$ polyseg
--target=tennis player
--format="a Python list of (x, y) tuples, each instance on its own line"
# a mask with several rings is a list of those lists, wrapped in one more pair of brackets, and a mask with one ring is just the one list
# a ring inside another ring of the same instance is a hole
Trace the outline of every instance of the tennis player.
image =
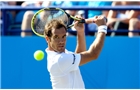
[[(86, 51), (85, 33), (84, 28), (84, 24), (79, 24), (76, 20), (74, 26), (77, 31), (77, 46), (75, 52), (67, 51), (69, 50), (65, 49), (66, 41), (66, 36), (67, 30), (65, 26), (61, 21), (57, 20), (53, 20), (48, 24), (45, 27), (45, 38), (48, 44), (48, 47), (46, 48), (47, 56), (47, 68), (50, 74), (50, 78), (52, 83), (52, 88), (55, 89), (85, 89), (84, 81), (83, 81), (79, 68), (79, 66), (87, 63), (93, 60), (97, 59), (103, 47), (104, 41), (107, 31), (106, 21), (104, 20), (104, 16), (95, 16), (94, 18), (88, 19), (87, 18), (86, 22), (90, 23), (94, 21), (98, 26), (98, 33), (96, 38), (90, 46), (91, 47), (87, 50)], [(79, 17), (77, 18), (83, 18), (81, 17), (77, 16)]]

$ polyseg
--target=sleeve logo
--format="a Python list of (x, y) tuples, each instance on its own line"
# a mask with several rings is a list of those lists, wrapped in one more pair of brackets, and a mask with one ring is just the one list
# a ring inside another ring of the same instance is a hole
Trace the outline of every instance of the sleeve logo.
[(75, 58), (76, 60), (74, 53), (73, 55), (74, 59), (73, 57), (73, 63), (72, 64), (76, 63), (75, 62)]

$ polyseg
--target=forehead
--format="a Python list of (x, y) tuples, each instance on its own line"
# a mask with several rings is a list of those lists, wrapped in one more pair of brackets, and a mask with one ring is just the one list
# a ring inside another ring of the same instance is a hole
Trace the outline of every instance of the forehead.
[(55, 35), (62, 35), (66, 34), (66, 31), (64, 27), (62, 27), (58, 29), (52, 29), (52, 34)]

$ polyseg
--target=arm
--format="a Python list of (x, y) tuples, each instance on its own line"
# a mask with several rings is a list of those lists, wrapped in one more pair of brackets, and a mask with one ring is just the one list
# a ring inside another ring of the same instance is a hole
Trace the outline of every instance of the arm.
[[(106, 37), (107, 28), (106, 23), (104, 19), (104, 16), (96, 16), (95, 18), (94, 16), (94, 21), (98, 26), (98, 33), (96, 38), (94, 42), (93, 40), (93, 42), (90, 46), (90, 47), (87, 51), (81, 52), (81, 58), (80, 65), (82, 65), (91, 61), (97, 59), (103, 47), (104, 43), (105, 35)], [(104, 29), (105, 27), (106, 29)]]
[(81, 55), (81, 60), (80, 65), (82, 65), (91, 61), (92, 60), (93, 60), (97, 59), (102, 49), (104, 42), (105, 37), (105, 33), (101, 32), (99, 33), (98, 34), (94, 42), (93, 42), (88, 50), (89, 51), (82, 52)]
[[(86, 42), (85, 37), (84, 24), (79, 24), (77, 20), (75, 23), (75, 26), (74, 26), (77, 31), (77, 43), (75, 51), (75, 53), (79, 53), (85, 51), (86, 51)], [(79, 18), (81, 18), (80, 16)], [(78, 18), (78, 17), (77, 16), (77, 18)]]
[(77, 43), (75, 53), (79, 53), (83, 51), (86, 51), (86, 43), (85, 36), (85, 32), (83, 31), (82, 33), (78, 33), (77, 31)]

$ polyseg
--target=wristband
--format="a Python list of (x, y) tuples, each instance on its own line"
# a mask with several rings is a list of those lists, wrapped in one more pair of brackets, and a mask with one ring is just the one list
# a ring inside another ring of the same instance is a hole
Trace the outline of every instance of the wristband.
[(102, 25), (98, 27), (98, 32), (105, 32), (103, 33), (107, 34), (107, 26), (106, 25)]

